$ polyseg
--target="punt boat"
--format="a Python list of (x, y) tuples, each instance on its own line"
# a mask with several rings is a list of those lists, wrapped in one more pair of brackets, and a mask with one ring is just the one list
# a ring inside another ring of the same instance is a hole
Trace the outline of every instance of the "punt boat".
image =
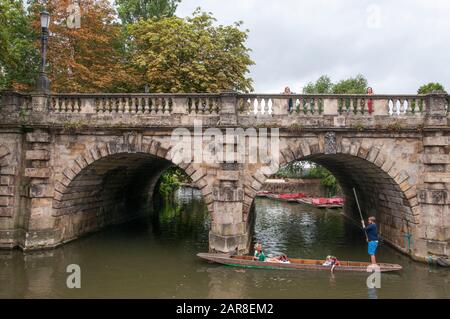
[[(220, 254), (200, 253), (196, 255), (203, 260), (212, 263), (217, 263), (230, 266), (247, 268), (270, 269), (293, 269), (316, 270), (325, 270), (330, 271), (331, 266), (323, 266), (324, 260), (295, 259), (289, 258), (290, 263), (272, 262), (262, 262), (253, 260), (253, 256), (234, 256), (227, 254)], [(340, 265), (335, 268), (334, 272), (373, 272), (374, 268), (370, 263), (366, 262), (340, 261)], [(379, 263), (380, 271), (383, 272), (388, 272), (399, 271), (403, 267), (397, 264)]]

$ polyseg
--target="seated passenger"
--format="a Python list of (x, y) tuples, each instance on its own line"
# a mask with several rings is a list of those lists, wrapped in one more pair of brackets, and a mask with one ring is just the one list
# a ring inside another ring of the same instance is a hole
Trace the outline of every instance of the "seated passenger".
[(326, 260), (323, 264), (323, 266), (331, 266), (331, 272), (334, 272), (334, 268), (335, 270), (336, 266), (339, 266), (340, 264), (339, 260), (334, 256), (329, 256), (331, 255), (327, 256)]
[(289, 259), (288, 258), (284, 253), (283, 256), (282, 254), (279, 258), (279, 261), (283, 263), (290, 263)]
[(263, 262), (266, 261), (266, 257), (263, 251), (262, 250), (262, 245), (259, 243), (260, 244), (256, 244), (255, 247), (256, 250), (255, 251), (254, 258), (252, 259)]

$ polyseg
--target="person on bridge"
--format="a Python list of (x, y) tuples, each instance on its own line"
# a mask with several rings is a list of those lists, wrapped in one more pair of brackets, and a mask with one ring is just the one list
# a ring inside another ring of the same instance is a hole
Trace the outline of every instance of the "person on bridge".
[[(288, 111), (290, 114), (293, 110), (293, 99), (291, 98), (289, 98), (288, 103)], [(288, 95), (294, 94), (293, 93), (288, 85), (287, 87), (285, 87), (283, 94)]]
[(369, 217), (368, 220), (368, 226), (366, 227), (364, 220), (361, 221), (362, 223), (363, 228), (367, 235), (368, 247), (368, 253), (370, 256), (372, 265), (376, 265), (376, 255), (378, 244), (378, 234), (376, 222), (376, 218), (374, 217)]

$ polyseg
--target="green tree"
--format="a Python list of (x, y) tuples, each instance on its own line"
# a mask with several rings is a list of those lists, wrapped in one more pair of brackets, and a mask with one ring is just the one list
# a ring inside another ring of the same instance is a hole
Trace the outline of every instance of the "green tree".
[(327, 75), (323, 75), (315, 82), (310, 82), (304, 87), (303, 92), (305, 94), (365, 94), (368, 86), (368, 82), (366, 78), (362, 75), (356, 75), (358, 76), (342, 80), (335, 84), (331, 80)]
[(189, 183), (193, 181), (189, 177), (181, 168), (174, 166), (168, 169), (161, 175), (160, 179), (159, 192), (163, 197), (167, 197), (174, 193), (181, 185), (183, 183)]
[(145, 20), (156, 17), (156, 18), (169, 17), (173, 16), (179, 3), (182, 1), (180, 0), (115, 0), (119, 17), (124, 24), (132, 24), (137, 22), (141, 19)]
[(31, 88), (34, 84), (37, 77), (39, 65), (39, 55), (34, 45), (34, 41), (38, 38), (38, 33), (31, 27), (31, 18), (28, 16), (21, 0), (0, 0), (0, 88), (4, 88), (20, 90), (26, 90)]
[(423, 85), (418, 89), (418, 94), (440, 93), (447, 93), (447, 92), (442, 84), (430, 82), (430, 83)]
[[(51, 90), (57, 92), (127, 92), (136, 90), (138, 79), (138, 75), (134, 67), (127, 60), (127, 51), (123, 49), (125, 38), (122, 33), (122, 27), (116, 21), (116, 13), (109, 0), (81, 0), (80, 4), (81, 14), (81, 23), (80, 28), (69, 28), (66, 23), (69, 16), (67, 9), (73, 0), (46, 0), (46, 8), (50, 13), (51, 17), (49, 29), (53, 33), (48, 42), (48, 74), (51, 81)], [(33, 18), (33, 26), (39, 31), (39, 17), (40, 5), (37, 0), (33, 0), (30, 4), (30, 14)]]
[(192, 16), (185, 19), (177, 17), (169, 17), (158, 19), (141, 20), (136, 24), (129, 26), (129, 31), (134, 43), (132, 50), (133, 62), (138, 68), (143, 76), (143, 82), (148, 84), (151, 92), (218, 92), (224, 90), (232, 90), (248, 92), (252, 90), (252, 79), (246, 76), (249, 71), (249, 67), (254, 64), (249, 55), (250, 50), (244, 45), (248, 35), (248, 30), (244, 31), (239, 30), (242, 22), (238, 22), (231, 26), (213, 25), (216, 20), (212, 16), (197, 9)]
[(365, 94), (368, 86), (368, 82), (367, 80), (363, 75), (359, 74), (355, 78), (351, 78), (343, 80), (340, 81), (333, 86), (332, 92), (335, 94)]
[(331, 80), (327, 75), (323, 75), (314, 83), (315, 82), (310, 82), (304, 87), (303, 92), (305, 94), (327, 94), (332, 93), (333, 88), (333, 84)]
[(314, 163), (310, 163), (311, 167), (310, 168), (305, 174), (303, 178), (318, 178), (321, 180), (321, 184), (327, 189), (328, 195), (329, 196), (335, 196), (338, 192), (340, 190), (339, 185), (336, 179), (332, 174), (332, 173), (325, 168), (321, 166)]

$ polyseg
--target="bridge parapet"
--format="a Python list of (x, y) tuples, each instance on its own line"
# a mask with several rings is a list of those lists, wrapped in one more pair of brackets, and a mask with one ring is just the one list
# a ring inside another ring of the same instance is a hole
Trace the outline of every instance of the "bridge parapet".
[[(411, 127), (417, 127), (429, 125), (447, 125), (449, 97), (443, 94), (417, 95), (340, 95), (320, 94), (316, 95), (254, 94), (241, 94), (233, 92), (210, 94), (146, 94), (142, 93), (130, 94), (106, 94), (53, 93), (48, 95), (26, 94), (14, 92), (3, 92), (0, 113), (6, 113), (9, 119), (14, 118), (14, 113), (23, 115), (24, 111), (34, 114), (46, 114), (43, 120), (51, 120), (56, 124), (60, 121), (85, 119), (87, 114), (90, 122), (85, 125), (96, 124), (101, 125), (105, 120), (112, 125), (146, 125), (172, 126), (193, 124), (195, 119), (206, 119), (204, 125), (253, 126), (270, 125), (278, 127), (329, 127), (339, 128), (365, 126), (372, 128), (379, 128), (384, 125), (403, 125)], [(432, 117), (432, 121), (426, 121), (426, 117)]]
[(395, 116), (418, 115), (422, 114), (426, 112), (426, 95), (330, 95), (326, 94), (310, 95), (271, 95), (250, 94), (246, 95), (239, 95), (239, 109), (241, 114), (254, 115), (336, 115), (352, 116), (353, 115), (376, 115)]

